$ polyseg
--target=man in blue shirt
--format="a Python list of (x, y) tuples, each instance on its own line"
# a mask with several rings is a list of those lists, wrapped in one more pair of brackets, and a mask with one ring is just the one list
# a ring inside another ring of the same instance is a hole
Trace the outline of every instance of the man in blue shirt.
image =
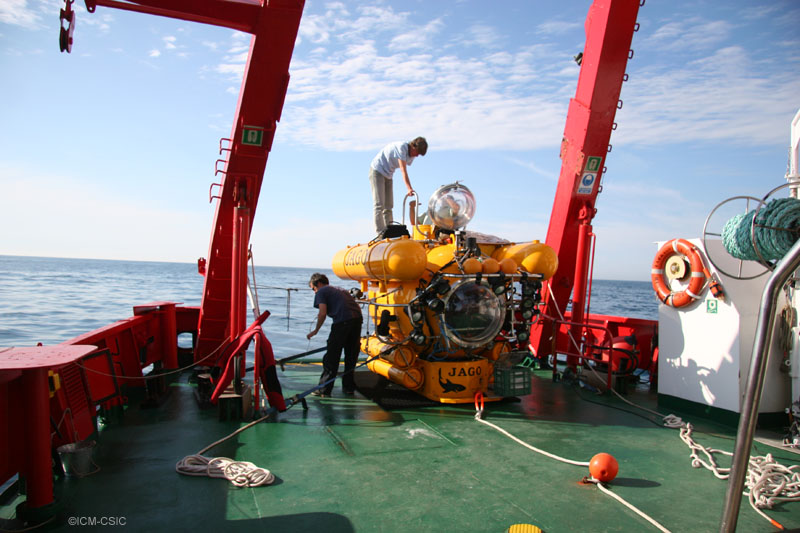
[(375, 157), (370, 166), (369, 178), (371, 183), (374, 205), (374, 220), (376, 233), (381, 233), (393, 220), (393, 175), (396, 169), (400, 168), (409, 195), (414, 192), (408, 175), (407, 166), (411, 165), (416, 155), (425, 156), (428, 146), (427, 141), (422, 137), (418, 137), (408, 142), (393, 142), (384, 147)]
[[(349, 293), (341, 288), (330, 286), (328, 278), (324, 274), (316, 273), (311, 276), (309, 285), (315, 293), (313, 306), (319, 310), (315, 329), (306, 335), (309, 340), (318, 333), (328, 315), (333, 321), (327, 343), (327, 350), (323, 358), (323, 370), (319, 384), (332, 380), (337, 376), (342, 350), (345, 354), (345, 372), (342, 377), (342, 387), (345, 395), (353, 395), (355, 390), (354, 370), (360, 350), (360, 338), (363, 319), (360, 307)], [(333, 388), (332, 382), (311, 394), (323, 397), (330, 396)]]

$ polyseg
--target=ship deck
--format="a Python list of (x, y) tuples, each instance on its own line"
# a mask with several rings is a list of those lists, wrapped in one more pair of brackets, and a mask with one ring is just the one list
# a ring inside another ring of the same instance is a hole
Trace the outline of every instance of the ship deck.
[[(171, 392), (160, 407), (144, 409), (132, 404), (120, 419), (110, 422), (98, 433), (94, 459), (100, 471), (83, 478), (66, 476), (55, 482), (61, 514), (42, 529), (58, 531), (74, 530), (69, 519), (80, 524), (124, 519), (125, 529), (140, 531), (297, 531), (358, 532), (433, 531), (505, 532), (513, 524), (534, 524), (547, 533), (583, 531), (614, 532), (658, 530), (591, 484), (580, 483), (589, 469), (558, 462), (534, 452), (476, 420), (473, 405), (409, 405), (386, 410), (360, 393), (347, 397), (337, 385), (332, 398), (308, 397), (308, 411), (297, 405), (269, 422), (260, 423), (205, 453), (251, 461), (276, 475), (274, 485), (239, 489), (224, 480), (177, 475), (174, 463), (241, 427), (239, 422), (220, 421), (217, 409), (199, 409), (186, 373), (171, 386)], [(553, 382), (550, 371), (534, 371), (531, 396), (486, 404), (485, 418), (533, 446), (573, 460), (587, 461), (598, 452), (608, 452), (619, 460), (619, 474), (608, 488), (672, 531), (718, 531), (726, 485), (705, 469), (692, 468), (688, 450), (676, 430), (658, 426), (654, 416), (633, 408), (610, 394), (597, 395), (566, 382)], [(733, 450), (734, 429), (710, 421), (685, 418), (695, 426), (695, 440), (708, 447)], [(317, 383), (319, 366), (290, 365), (279, 376), (286, 396), (305, 391)], [(744, 497), (737, 531), (772, 531), (776, 529), (757, 515)], [(800, 527), (800, 503), (783, 503), (768, 513), (788, 528)], [(798, 464), (798, 454), (756, 441), (753, 454), (772, 453), (783, 465)], [(21, 527), (13, 518), (18, 497), (0, 505), (0, 526), (4, 531)], [(627, 397), (654, 410), (656, 394), (643, 385)]]

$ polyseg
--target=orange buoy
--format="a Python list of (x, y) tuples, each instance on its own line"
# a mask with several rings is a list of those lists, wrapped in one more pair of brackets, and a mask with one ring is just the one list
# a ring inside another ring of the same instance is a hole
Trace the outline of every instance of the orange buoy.
[(591, 476), (601, 482), (608, 482), (614, 479), (617, 475), (619, 466), (617, 460), (611, 455), (607, 453), (598, 453), (590, 460), (589, 469)]
[(500, 265), (496, 259), (490, 258), (485, 258), (482, 263), (482, 267), (483, 273), (488, 274), (493, 274), (497, 273), (500, 269)]
[(500, 270), (506, 274), (514, 274), (517, 270), (517, 264), (515, 260), (511, 258), (505, 258), (499, 261)]
[(482, 271), (482, 265), (479, 260), (473, 257), (470, 257), (465, 260), (462, 265), (462, 268), (465, 274), (475, 274)]

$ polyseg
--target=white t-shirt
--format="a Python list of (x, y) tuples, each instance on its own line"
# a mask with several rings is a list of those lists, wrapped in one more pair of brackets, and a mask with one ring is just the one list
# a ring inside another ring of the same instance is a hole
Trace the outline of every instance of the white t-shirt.
[(403, 160), (406, 164), (410, 166), (415, 158), (409, 155), (409, 143), (398, 141), (389, 144), (376, 155), (371, 164), (371, 168), (375, 170), (388, 179), (392, 179), (394, 171), (400, 166), (398, 160)]

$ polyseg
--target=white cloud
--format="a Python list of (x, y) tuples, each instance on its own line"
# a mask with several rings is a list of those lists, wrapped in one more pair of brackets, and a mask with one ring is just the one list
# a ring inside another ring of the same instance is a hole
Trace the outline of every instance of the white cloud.
[(330, 32), (323, 17), (316, 15), (307, 15), (302, 18), (298, 32), (298, 42), (301, 42), (306, 39), (314, 43), (319, 44), (327, 43), (330, 39)]
[[(212, 69), (219, 74), (223, 75), (227, 80), (241, 81), (243, 76), (248, 55), (251, 36), (245, 33), (236, 31), (232, 34), (226, 55), (223, 57), (223, 61)], [(214, 50), (218, 47), (214, 44), (205, 42), (203, 44)], [(238, 94), (239, 87), (236, 86), (234, 94)], [(230, 93), (233, 90), (230, 88), (225, 91)]]
[(547, 21), (536, 26), (536, 32), (540, 34), (550, 35), (567, 33), (581, 26), (582, 24), (578, 22), (551, 21)]
[(500, 40), (500, 35), (496, 28), (489, 26), (478, 24), (471, 26), (468, 30), (469, 39), (471, 43), (488, 48), (496, 48), (499, 44)]
[[(64, 2), (60, 0), (36, 0), (32, 3), (27, 0), (1, 0), (0, 5), (0, 24), (5, 24), (21, 27), (30, 30), (36, 30), (53, 27), (58, 27), (61, 23), (59, 17), (60, 11), (64, 6)], [(112, 15), (108, 13), (88, 13), (85, 8), (76, 1), (72, 7), (75, 14), (76, 25), (95, 27), (105, 34), (110, 30), (110, 23), (114, 20)]]
[(797, 96), (800, 92), (800, 80), (793, 71), (771, 73), (752, 60), (742, 47), (730, 46), (717, 50), (711, 55), (690, 62), (682, 67), (670, 69), (650, 68), (641, 72), (631, 69), (631, 80), (623, 89), (624, 108), (617, 115), (620, 128), (615, 134), (615, 142), (634, 142), (654, 145), (669, 140), (691, 141), (698, 140), (725, 140), (761, 144), (768, 144), (785, 141), (787, 124), (797, 107)]
[(541, 168), (533, 162), (511, 157), (507, 157), (506, 160), (510, 161), (516, 165), (527, 169), (540, 176), (547, 178), (555, 183), (558, 179), (558, 174)]
[[(322, 15), (314, 16), (304, 32), (309, 38), (315, 28), (328, 28), (332, 32), (323, 53), (295, 54), (290, 72), (292, 77), (281, 131), (300, 142), (335, 150), (346, 150), (371, 147), (403, 131), (413, 135), (421, 131), (438, 142), (437, 147), (458, 149), (487, 148), (522, 149), (557, 145), (568, 98), (563, 92), (563, 83), (548, 81), (545, 74), (555, 74), (557, 78), (567, 77), (572, 88), (578, 72), (576, 65), (569, 71), (552, 66), (554, 55), (550, 47), (537, 45), (497, 52), (492, 48), (499, 39), (496, 29), (485, 25), (472, 26), (465, 37), (458, 36), (459, 47), (451, 46), (455, 41), (439, 49), (458, 50), (458, 54), (414, 53), (413, 46), (424, 42), (426, 51), (435, 49), (446, 22), (439, 17), (416, 27), (409, 22), (409, 14), (395, 12), (391, 9), (362, 7), (352, 21)], [(373, 39), (381, 25), (386, 25), (386, 35), (381, 40), (391, 44), (385, 49)], [(479, 43), (479, 52), (464, 56), (463, 41)], [(341, 24), (347, 25), (343, 32), (333, 32)], [(562, 62), (568, 63), (567, 55), (561, 53)]]
[(423, 26), (416, 28), (410, 28), (396, 35), (390, 40), (389, 47), (390, 50), (404, 51), (411, 51), (416, 49), (425, 50), (429, 50), (432, 45), (432, 40), (436, 33), (440, 30), (443, 25), (440, 20), (433, 20)]
[(96, 27), (101, 33), (108, 34), (111, 30), (111, 24), (114, 22), (113, 11), (111, 10), (96, 11), (95, 13), (90, 13), (83, 7), (79, 7), (76, 2), (73, 8), (77, 11), (76, 18), (77, 20), (76, 25), (82, 26)]
[(231, 78), (237, 79), (241, 79), (243, 75), (245, 64), (243, 63), (224, 63), (217, 66), (216, 69), (218, 73), (227, 75)]
[(154, 49), (150, 51), (148, 55), (149, 57), (154, 58), (158, 57), (162, 54), (161, 53), (158, 49)]
[(746, 19), (757, 20), (769, 17), (781, 16), (785, 14), (782, 6), (777, 4), (770, 6), (771, 5), (760, 4), (760, 5), (742, 9), (740, 12), (740, 16)]
[(708, 22), (697, 18), (692, 18), (673, 22), (668, 22), (659, 27), (644, 41), (646, 45), (657, 46), (663, 51), (678, 50), (695, 50), (709, 47), (722, 42), (729, 37), (734, 28), (728, 21), (712, 21)]
[[(528, 150), (559, 145), (567, 106), (574, 93), (579, 70), (563, 43), (542, 37), (582, 33), (582, 22), (545, 21), (534, 28), (537, 44), (522, 41), (498, 51), (494, 47), (505, 35), (489, 24), (476, 24), (456, 32), (446, 14), (416, 24), (415, 14), (384, 5), (348, 7), (342, 2), (330, 2), (322, 12), (307, 13), (301, 21), (297, 47), (290, 69), (291, 79), (280, 131), (297, 143), (333, 150), (369, 149), (389, 138), (423, 132), (437, 142), (437, 148)], [(652, 54), (666, 52), (667, 60), (650, 62), (640, 71), (635, 60), (629, 66), (631, 81), (623, 87), (624, 108), (616, 115), (621, 128), (614, 134), (614, 143), (652, 144), (688, 140), (731, 140), (737, 142), (771, 143), (784, 137), (785, 116), (800, 92), (799, 80), (792, 70), (767, 65), (773, 58), (730, 44), (739, 29), (732, 22), (695, 18), (661, 21), (636, 47)], [(226, 54), (214, 70), (230, 80), (241, 81), (247, 54), (248, 35), (236, 32)], [(235, 93), (239, 87), (231, 86), (227, 91)]]
[(19, 26), (30, 29), (37, 29), (40, 25), (40, 14), (28, 5), (27, 0), (3, 0), (0, 4), (0, 23)]

